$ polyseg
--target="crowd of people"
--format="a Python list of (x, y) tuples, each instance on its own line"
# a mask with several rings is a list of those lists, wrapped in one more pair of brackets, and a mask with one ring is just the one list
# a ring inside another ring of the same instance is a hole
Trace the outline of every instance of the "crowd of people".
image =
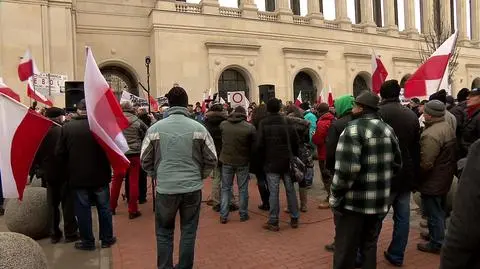
[[(129, 102), (122, 102), (121, 107), (130, 125), (123, 132), (129, 147), (126, 156), (131, 163), (127, 174), (113, 173), (106, 154), (90, 131), (85, 100), (78, 103), (76, 114), (66, 115), (63, 109), (53, 107), (45, 110), (44, 115), (58, 124), (51, 128), (37, 153), (32, 171), (46, 186), (51, 219), (51, 242), (58, 243), (64, 236), (66, 242), (75, 242), (75, 249), (94, 250), (96, 246), (92, 228), (91, 204), (97, 207), (102, 249), (116, 243), (111, 219), (116, 213), (123, 180), (125, 185), (129, 219), (133, 220), (141, 216), (137, 203), (147, 203), (147, 181), (155, 185), (155, 204), (157, 248), (157, 267), (163, 269), (188, 269), (193, 267), (196, 235), (202, 199), (203, 179), (212, 178), (212, 188), (208, 205), (218, 212), (220, 224), (228, 224), (230, 212), (238, 210), (241, 222), (249, 221), (249, 181), (255, 177), (261, 199), (260, 210), (268, 211), (268, 219), (262, 228), (274, 232), (279, 231), (280, 195), (280, 180), (284, 184), (287, 201), (284, 211), (290, 214), (290, 228), (298, 228), (301, 214), (308, 211), (308, 191), (316, 177), (321, 177), (327, 196), (317, 206), (321, 210), (332, 209), (336, 237), (325, 249), (334, 253), (334, 269), (377, 268), (377, 243), (384, 218), (392, 209), (394, 226), (391, 243), (384, 253), (385, 259), (394, 266), (403, 266), (410, 228), (410, 202), (412, 192), (421, 192), (421, 211), (427, 222), (428, 233), (421, 235), (425, 242), (417, 245), (419, 251), (439, 254), (442, 249), (441, 268), (480, 268), (480, 260), (476, 255), (480, 234), (477, 228), (480, 184), (477, 177), (480, 147), (480, 89), (460, 90), (456, 101), (442, 89), (423, 101), (415, 98), (406, 106), (400, 103), (400, 87), (397, 80), (389, 80), (382, 85), (379, 96), (367, 90), (357, 96), (345, 95), (336, 99), (333, 108), (324, 103), (312, 105), (306, 102), (299, 105), (273, 98), (265, 104), (234, 107), (208, 99), (207, 109), (199, 103), (189, 106), (187, 91), (176, 85), (166, 95), (169, 105), (153, 115), (144, 108), (136, 108)], [(173, 237), (177, 212), (179, 212), (181, 233), (179, 264), (173, 265)], [(455, 175), (461, 177), (453, 211), (447, 211), (446, 198)], [(314, 159), (318, 159), (321, 175), (314, 175)], [(60, 203), (63, 211), (64, 231), (60, 230)], [(234, 178), (238, 185), (238, 199), (233, 194)], [(446, 219), (450, 216), (449, 232), (446, 238)], [(295, 188), (297, 183), (299, 200)]]

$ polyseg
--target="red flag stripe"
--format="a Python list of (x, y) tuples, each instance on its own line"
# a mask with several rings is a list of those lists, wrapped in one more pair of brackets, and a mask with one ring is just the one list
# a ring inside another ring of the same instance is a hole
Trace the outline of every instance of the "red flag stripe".
[(18, 69), (18, 75), (21, 82), (28, 80), (32, 75), (33, 77), (34, 73), (33, 63), (32, 59), (29, 59), (25, 62), (23, 62), (19, 64)]
[(114, 150), (109, 146), (98, 136), (93, 132), (92, 133), (96, 140), (102, 148), (107, 156), (107, 157), (114, 172), (122, 175), (126, 174), (127, 170), (130, 165), (129, 160), (121, 156)]
[(24, 118), (16, 130), (12, 141), (11, 152), (11, 162), (12, 170), (19, 195), (20, 201), (23, 197), (23, 193), (27, 182), (28, 175), (36, 153), (42, 141), (53, 123), (32, 110), (28, 110)]
[(405, 89), (404, 94), (406, 98), (418, 97), (427, 95), (427, 89), (426, 80), (441, 80), (444, 74), (447, 65), (449, 60), (449, 55), (439, 55), (437, 56), (433, 56), (430, 58), (422, 65), (417, 70), (407, 81), (405, 84)]

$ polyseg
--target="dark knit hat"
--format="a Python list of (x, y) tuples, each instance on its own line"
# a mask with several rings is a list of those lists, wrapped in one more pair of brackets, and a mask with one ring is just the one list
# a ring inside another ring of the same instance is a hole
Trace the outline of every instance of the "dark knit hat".
[(65, 111), (63, 109), (56, 107), (52, 107), (47, 109), (46, 108), (45, 115), (47, 118), (56, 118), (60, 116), (64, 116), (65, 115)]
[(316, 106), (316, 109), (319, 114), (323, 114), (324, 113), (329, 112), (329, 105), (326, 103), (321, 103)]
[(479, 96), (480, 94), (480, 88), (475, 88), (470, 91), (469, 96)]
[(188, 96), (186, 92), (183, 88), (179, 87), (173, 87), (165, 96), (168, 100), (169, 105), (172, 107), (176, 106), (181, 107), (185, 107), (185, 109), (188, 105)]
[(309, 110), (310, 108), (310, 107), (309, 103), (305, 102), (303, 102), (300, 106), (301, 109), (307, 111), (305, 110)]
[(397, 80), (388, 80), (382, 84), (380, 91), (380, 95), (383, 99), (398, 98), (400, 95), (401, 88)]
[(445, 114), (445, 108), (446, 110), (445, 104), (438, 100), (432, 100), (425, 104), (424, 109), (424, 113), (429, 115), (433, 117), (443, 117)]
[(444, 104), (446, 104), (447, 94), (445, 90), (443, 89), (433, 94), (429, 97), (429, 101), (434, 100), (438, 100), (442, 102)]
[(82, 99), (81, 101), (76, 104), (76, 108), (79, 110), (86, 111), (87, 107), (86, 109), (86, 103), (85, 99)]
[(420, 101), (419, 98), (413, 98), (409, 100), (411, 101), (411, 102), (415, 104), (420, 105)]
[(267, 105), (267, 111), (270, 113), (278, 113), (280, 110), (281, 106), (281, 102), (280, 100), (276, 98), (271, 98), (273, 99), (268, 100)]
[(457, 100), (458, 102), (462, 102), (466, 100), (467, 100), (468, 94), (469, 96), (470, 90), (467, 88), (462, 88), (457, 94)]
[(454, 100), (453, 96), (449, 95), (446, 97), (446, 104), (454, 105), (455, 104), (455, 100)]
[(242, 106), (237, 106), (234, 110), (234, 112), (246, 115), (247, 114), (245, 108)]
[(378, 96), (370, 91), (365, 91), (359, 95), (355, 100), (355, 103), (375, 110), (378, 110), (378, 107), (380, 99)]

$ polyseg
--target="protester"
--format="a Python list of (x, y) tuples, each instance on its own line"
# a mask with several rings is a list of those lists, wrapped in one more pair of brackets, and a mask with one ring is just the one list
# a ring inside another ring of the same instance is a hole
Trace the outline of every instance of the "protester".
[[(138, 200), (139, 204), (143, 204), (147, 202), (147, 173), (140, 166), (139, 188), (139, 193)], [(153, 115), (154, 114), (148, 114), (148, 113), (147, 109), (143, 108), (139, 108), (138, 111), (137, 115), (140, 120), (148, 127), (149, 127), (155, 123), (156, 121)], [(126, 194), (128, 195), (129, 191), (128, 187), (129, 185), (130, 184), (126, 184), (125, 189)], [(128, 180), (128, 176), (126, 176), (125, 178), (126, 182)]]
[[(305, 102), (300, 105), (300, 110), (303, 114), (303, 118), (309, 122), (310, 123), (309, 132), (309, 137), (308, 144), (312, 145), (311, 146), (308, 150), (310, 150), (310, 154), (313, 154), (314, 149), (314, 145), (312, 141), (312, 137), (316, 130), (317, 118), (311, 110), (310, 105), (309, 103)], [(309, 189), (312, 185), (314, 176), (314, 170), (313, 166), (311, 167), (307, 167), (306, 171), (305, 180), (305, 184)]]
[(312, 138), (312, 142), (316, 145), (317, 149), (317, 154), (319, 165), (320, 171), (322, 176), (322, 180), (325, 189), (327, 193), (327, 197), (320, 203), (319, 208), (322, 209), (326, 209), (330, 208), (329, 203), (331, 180), (332, 175), (330, 171), (326, 167), (326, 140), (328, 133), (330, 127), (335, 118), (333, 114), (329, 112), (329, 106), (325, 103), (321, 103), (316, 110), (319, 116), (316, 130)]
[[(263, 204), (258, 205), (259, 210), (268, 211), (270, 210), (269, 199), (270, 193), (268, 189), (268, 185), (266, 179), (266, 174), (263, 168), (264, 164), (264, 159), (260, 158), (257, 152), (257, 148), (255, 147), (252, 152), (250, 166), (250, 172), (254, 173), (256, 177), (258, 190)], [(257, 131), (258, 130), (260, 123), (267, 115), (267, 108), (265, 104), (261, 104), (253, 110), (252, 117), (252, 123)], [(258, 131), (256, 135), (258, 138)]]
[(447, 95), (446, 100), (446, 109), (449, 111), (455, 107), (456, 106), (454, 98), (450, 95)]
[(466, 111), (467, 115), (463, 126), (460, 141), (460, 158), (466, 157), (468, 152), (469, 147), (477, 140), (480, 138), (480, 89), (472, 89), (469, 94), (467, 100), (467, 107)]
[[(338, 120), (334, 121), (329, 129), (326, 141), (326, 170), (327, 168), (332, 175), (335, 170), (336, 154), (336, 150), (340, 135), (344, 130), (347, 125), (353, 118), (352, 111), (355, 98), (351, 95), (345, 95), (336, 99), (334, 103), (335, 110)], [(335, 247), (335, 243), (332, 243), (325, 246), (325, 249), (328, 251), (333, 252)], [(334, 210), (334, 224), (336, 223), (337, 217)]]
[(455, 117), (457, 122), (457, 137), (461, 137), (461, 130), (464, 124), (466, 117), (467, 99), (470, 92), (470, 90), (466, 88), (462, 88), (458, 93), (457, 96), (457, 100), (458, 104), (449, 110)]
[(229, 115), (227, 121), (223, 121), (220, 125), (222, 140), (222, 148), (219, 159), (222, 164), (221, 203), (220, 221), (223, 225), (228, 222), (229, 209), (232, 197), (232, 189), (234, 177), (236, 176), (239, 193), (239, 205), (240, 221), (244, 222), (249, 219), (248, 210), (248, 195), (249, 165), (252, 148), (254, 144), (255, 134), (255, 127), (246, 121), (247, 117), (245, 107), (239, 106), (235, 108), (233, 113)]
[(467, 159), (467, 163), (458, 184), (456, 197), (454, 203), (447, 234), (442, 249), (440, 263), (440, 269), (451, 269), (480, 268), (480, 257), (478, 254), (478, 244), (480, 241), (480, 228), (479, 230), (480, 214), (479, 210), (480, 204), (480, 183), (478, 175), (480, 174), (480, 140), (477, 140), (470, 148)]
[[(442, 90), (439, 91), (433, 94), (429, 97), (429, 101), (434, 100), (438, 100), (442, 102), (446, 107), (447, 103), (447, 95), (446, 91), (442, 89)], [(445, 120), (454, 131), (456, 131), (457, 127), (457, 124), (456, 117), (451, 113), (447, 110), (446, 109), (445, 116)]]
[(391, 180), (399, 171), (401, 167), (401, 154), (398, 141), (392, 128), (382, 121), (377, 114), (379, 97), (367, 90), (356, 98), (353, 113), (355, 119), (347, 125), (339, 140), (336, 153), (335, 172), (331, 189), (330, 205), (335, 211), (339, 212), (336, 227), (334, 261), (333, 268), (355, 268), (355, 260), (359, 248), (364, 262), (362, 268), (376, 268), (376, 257), (378, 236), (383, 219), (388, 211)]
[(251, 104), (248, 108), (247, 115), (247, 122), (251, 123), (252, 121), (252, 116), (254, 107)]
[(77, 106), (77, 112), (78, 116), (71, 121), (65, 124), (62, 128), (60, 138), (56, 148), (56, 154), (61, 162), (59, 166), (64, 167), (67, 172), (68, 183), (75, 193), (75, 212), (77, 219), (80, 233), (81, 241), (75, 244), (75, 248), (82, 250), (93, 250), (96, 248), (95, 243), (95, 239), (93, 234), (90, 199), (93, 200), (97, 208), (98, 217), (100, 232), (101, 248), (108, 248), (116, 243), (116, 239), (113, 235), (112, 216), (109, 204), (109, 185), (112, 173), (110, 164), (106, 154), (93, 135), (90, 130), (87, 115), (85, 100), (82, 100)]
[(420, 127), (417, 115), (411, 110), (401, 105), (399, 97), (400, 97), (401, 88), (397, 80), (390, 80), (381, 85), (380, 94), (382, 101), (379, 107), (379, 113), (383, 121), (392, 127), (398, 139), (401, 152), (403, 165), (398, 175), (393, 178), (391, 182), (391, 205), (393, 209), (393, 217), (394, 225), (392, 235), (392, 240), (388, 248), (384, 253), (385, 258), (393, 265), (400, 266), (403, 264), (405, 251), (408, 241), (408, 237), (410, 228), (410, 207), (411, 193), (418, 179), (420, 156)]
[(418, 190), (421, 194), (422, 203), (422, 207), (427, 217), (428, 224), (429, 236), (422, 235), (429, 242), (417, 244), (417, 248), (421, 251), (439, 254), (443, 244), (445, 229), (445, 210), (443, 205), (451, 186), (456, 168), (456, 143), (455, 132), (445, 118), (446, 114), (445, 106), (441, 101), (433, 100), (426, 103), (424, 112), (426, 127), (421, 136), (421, 159), (420, 163), (421, 169), (421, 175)]
[(421, 104), (419, 99), (417, 98), (412, 98), (409, 103), (410, 109), (416, 114), (417, 118), (420, 117), (421, 113), (420, 110), (420, 106)]
[(192, 268), (194, 263), (195, 243), (202, 197), (203, 180), (208, 177), (217, 164), (217, 159), (214, 142), (207, 130), (203, 125), (190, 118), (187, 110), (188, 96), (185, 90), (179, 87), (173, 87), (166, 95), (171, 107), (168, 111), (169, 116), (150, 127), (143, 142), (141, 153), (141, 164), (148, 174), (156, 179), (156, 207), (157, 267), (161, 269), (168, 269), (173, 268), (173, 237), (177, 212), (180, 212), (180, 225), (181, 231), (179, 265), (175, 268)]
[[(129, 125), (123, 132), (129, 147), (129, 149), (125, 154), (130, 162), (130, 166), (128, 170), (128, 174), (129, 196), (128, 205), (129, 219), (134, 219), (140, 217), (141, 213), (138, 209), (138, 204), (137, 204), (139, 193), (139, 180), (141, 167), (140, 166), (140, 153), (143, 139), (148, 128), (135, 114), (131, 101), (126, 101), (121, 103), (121, 107), (124, 115), (128, 120)], [(110, 204), (113, 216), (115, 215), (122, 183), (126, 175), (116, 173), (113, 177), (111, 188), (111, 197)]]
[(257, 151), (260, 158), (264, 160), (264, 168), (270, 193), (269, 202), (270, 208), (268, 221), (262, 228), (272, 231), (279, 231), (279, 184), (281, 179), (283, 180), (287, 197), (287, 202), (291, 217), (290, 224), (291, 228), (298, 228), (298, 220), (299, 216), (298, 207), (295, 191), (291, 177), (289, 168), (290, 156), (298, 154), (298, 140), (296, 136), (295, 131), (291, 126), (287, 124), (285, 117), (279, 114), (281, 107), (281, 100), (272, 97), (267, 103), (267, 110), (270, 114), (261, 121), (259, 125), (257, 145)]
[[(293, 105), (286, 108), (287, 120), (288, 124), (294, 127), (298, 141), (299, 146), (298, 155), (302, 161), (306, 166), (308, 165), (304, 180), (298, 182), (299, 189), (300, 207), (300, 212), (307, 212), (308, 208), (307, 209), (308, 197), (307, 180), (311, 180), (311, 177), (313, 177), (313, 166), (314, 166), (311, 152), (310, 141), (310, 122), (304, 119), (302, 111), (298, 108)], [(287, 213), (291, 212), (287, 207), (284, 211)]]

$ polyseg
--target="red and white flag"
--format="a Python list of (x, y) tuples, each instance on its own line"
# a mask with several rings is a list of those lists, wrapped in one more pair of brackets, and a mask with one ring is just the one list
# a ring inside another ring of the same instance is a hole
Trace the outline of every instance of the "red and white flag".
[(159, 108), (158, 102), (157, 101), (154, 97), (150, 95), (149, 98), (149, 103), (152, 111), (157, 112), (158, 112)]
[(300, 91), (296, 99), (294, 104), (298, 107), (300, 107), (300, 106), (302, 103), (301, 91)]
[(35, 64), (30, 52), (31, 51), (27, 49), (24, 56), (22, 57), (19, 65), (18, 66), (18, 74), (19, 78), (22, 82), (27, 80), (35, 74)]
[(374, 93), (378, 94), (380, 93), (380, 89), (382, 85), (385, 81), (388, 75), (388, 73), (380, 58), (376, 55), (374, 50), (372, 50), (372, 89)]
[(28, 108), (22, 104), (0, 93), (0, 171), (1, 175), (3, 196), (6, 198), (17, 198), (22, 199), (30, 169), (37, 151), (42, 141), (47, 133), (53, 122)]
[(334, 105), (334, 100), (331, 86), (329, 85), (328, 101), (328, 103), (329, 107), (333, 107)]
[(42, 103), (46, 105), (51, 107), (53, 106), (53, 102), (41, 93), (40, 92), (35, 90), (34, 88), (33, 81), (33, 77), (31, 77), (28, 79), (27, 90), (27, 96), (32, 99), (40, 103)]
[(0, 76), (0, 93), (4, 94), (10, 97), (19, 102), (20, 102), (20, 96), (10, 88), (4, 83), (2, 78)]
[(434, 52), (430, 58), (425, 61), (407, 81), (405, 84), (404, 94), (406, 98), (420, 97), (427, 96), (429, 92), (436, 92), (439, 88), (453, 50), (454, 50), (458, 34), (459, 33), (454, 33)]
[(129, 150), (127, 142), (122, 131), (129, 126), (128, 120), (124, 115), (118, 102), (113, 92), (100, 71), (93, 56), (91, 49), (86, 47), (86, 64), (84, 82), (85, 94), (85, 98), (88, 120), (90, 129), (97, 141), (103, 148), (115, 173), (124, 174), (129, 166), (129, 161), (124, 153)]

